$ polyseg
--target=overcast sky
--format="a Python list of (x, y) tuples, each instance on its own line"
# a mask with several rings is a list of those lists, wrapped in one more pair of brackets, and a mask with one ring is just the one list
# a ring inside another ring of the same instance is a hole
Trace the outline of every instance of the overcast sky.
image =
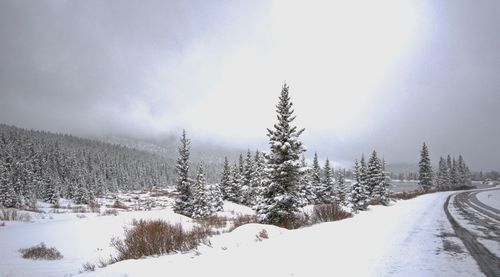
[(318, 151), (320, 155), (340, 162), (349, 161), (376, 148), (389, 162), (417, 162), (422, 141), (427, 141), (434, 160), (441, 155), (462, 153), (473, 169), (500, 169), (500, 1), (492, 0), (401, 1), (396, 0), (361, 1), (26, 1), (1, 0), (0, 5), (0, 122), (31, 128), (85, 135), (122, 134), (140, 137), (159, 136), (185, 128), (195, 138), (238, 147), (266, 148), (266, 131), (275, 121), (274, 108), (284, 80), (289, 84), (299, 126), (307, 129), (302, 138), (310, 152)]

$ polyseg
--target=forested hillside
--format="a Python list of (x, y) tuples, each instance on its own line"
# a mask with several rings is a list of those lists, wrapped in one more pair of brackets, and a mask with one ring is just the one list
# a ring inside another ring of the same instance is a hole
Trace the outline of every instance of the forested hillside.
[(146, 188), (153, 186), (166, 186), (172, 182), (174, 172), (173, 168), (174, 162), (164, 157), (147, 152), (93, 140), (78, 138), (74, 136), (22, 129), (16, 127), (0, 124), (0, 204), (7, 207), (31, 206), (37, 198), (55, 203), (59, 197), (74, 199), (78, 203), (86, 203), (98, 195), (112, 191)]

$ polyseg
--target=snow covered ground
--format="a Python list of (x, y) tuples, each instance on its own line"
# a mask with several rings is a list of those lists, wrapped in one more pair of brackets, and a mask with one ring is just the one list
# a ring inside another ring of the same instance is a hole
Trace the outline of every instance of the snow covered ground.
[(478, 200), (485, 204), (496, 209), (500, 210), (500, 190), (493, 190), (491, 191), (486, 191), (478, 193), (477, 196)]
[[(115, 254), (114, 249), (110, 246), (110, 242), (113, 237), (123, 237), (124, 227), (129, 227), (133, 219), (165, 219), (172, 223), (181, 223), (184, 228), (188, 230), (196, 224), (192, 219), (176, 214), (166, 205), (171, 199), (164, 196), (154, 197), (153, 206), (158, 206), (147, 212), (143, 206), (151, 201), (142, 201), (138, 199), (150, 200), (149, 193), (145, 194), (134, 193), (132, 194), (123, 194), (116, 196), (127, 209), (115, 209), (119, 212), (117, 216), (109, 215), (105, 216), (89, 212), (83, 213), (74, 211), (79, 209), (69, 209), (65, 206), (72, 203), (61, 199), (61, 208), (55, 209), (44, 203), (39, 203), (40, 209), (43, 213), (20, 211), (21, 213), (30, 215), (30, 222), (6, 221), (4, 226), (0, 228), (0, 276), (64, 276), (76, 274), (81, 270), (84, 263), (96, 263), (101, 259), (108, 260), (110, 255)], [(60, 251), (64, 257), (60, 260), (48, 261), (22, 259), (18, 250), (36, 245), (42, 242)], [(250, 208), (232, 203), (226, 202), (224, 206), (225, 210), (219, 214), (230, 218), (242, 214), (254, 213)], [(113, 209), (105, 207), (114, 203), (115, 199), (99, 199), (103, 205), (99, 210), (104, 211)], [(142, 202), (142, 206), (137, 204)]]
[[(87, 276), (302, 276), (483, 276), (475, 262), (469, 255), (459, 240), (449, 234), (453, 232), (443, 210), (443, 204), (450, 192), (441, 192), (421, 196), (411, 200), (400, 201), (389, 207), (372, 206), (369, 211), (359, 213), (355, 217), (337, 222), (325, 223), (296, 230), (288, 230), (270, 225), (254, 224), (243, 225), (230, 232), (210, 238), (210, 243), (188, 253), (123, 261), (93, 272), (83, 273)], [(180, 222), (187, 227), (195, 225), (189, 218), (174, 214), (168, 207), (160, 210), (120, 212), (118, 216), (99, 216), (87, 213), (85, 218), (79, 218), (74, 214), (53, 214), (53, 219), (34, 219), (35, 223), (7, 222), (7, 226), (0, 228), (0, 276), (61, 276), (78, 273), (84, 262), (95, 262), (101, 257), (107, 257), (114, 252), (109, 246), (110, 238), (123, 235), (123, 227), (130, 223), (133, 218), (160, 218), (175, 222)], [(55, 246), (64, 256), (63, 260), (49, 261), (35, 261), (22, 259), (17, 249), (31, 246), (44, 241), (49, 246)], [(226, 201), (224, 211), (220, 215), (233, 216), (238, 213), (252, 213), (250, 209)]]
[[(170, 255), (153, 258), (123, 261), (91, 273), (87, 276), (271, 276), (430, 276), (483, 276), (475, 262), (467, 253), (460, 241), (445, 235), (452, 232), (443, 210), (443, 204), (450, 191), (422, 196), (412, 200), (401, 201), (390, 207), (377, 206), (352, 218), (337, 222), (319, 224), (314, 226), (295, 230), (286, 230), (273, 226), (257, 224), (244, 225), (231, 232), (212, 238), (210, 246), (202, 246), (194, 253)], [(258, 239), (258, 235), (264, 228), (269, 235), (269, 239)]]

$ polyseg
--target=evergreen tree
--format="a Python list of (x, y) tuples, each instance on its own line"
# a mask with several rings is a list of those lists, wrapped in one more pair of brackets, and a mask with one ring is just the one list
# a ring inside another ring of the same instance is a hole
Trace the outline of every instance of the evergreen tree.
[(362, 167), (356, 159), (353, 172), (353, 182), (348, 199), (349, 206), (351, 207), (352, 211), (357, 213), (360, 210), (365, 210), (368, 204), (367, 202), (368, 194), (367, 196), (366, 186), (362, 182)]
[(419, 186), (420, 186), (422, 190), (427, 191), (432, 187), (432, 172), (431, 161), (430, 161), (428, 149), (425, 143), (423, 143), (419, 165)]
[(264, 155), (258, 151), (255, 152), (253, 166), (254, 166), (252, 175), (251, 186), (253, 191), (254, 197), (252, 203), (254, 205), (260, 203), (263, 194), (264, 188), (264, 183), (266, 179)]
[(319, 164), (319, 160), (316, 152), (313, 160), (313, 164), (311, 172), (312, 190), (314, 191), (315, 197), (315, 204), (329, 203), (331, 200), (331, 196), (332, 192), (331, 191), (332, 187), (328, 187), (323, 181), (321, 178), (321, 168)]
[(221, 189), (223, 200), (228, 199), (228, 196), (230, 192), (231, 184), (231, 173), (229, 163), (227, 157), (225, 157), (222, 174), (220, 185), (220, 189)]
[(252, 156), (250, 150), (248, 150), (247, 153), (246, 158), (244, 162), (244, 165), (242, 177), (242, 204), (247, 205), (251, 206), (253, 204), (255, 197), (254, 191), (252, 185), (252, 181), (254, 166)]
[(44, 201), (45, 201), (52, 204), (56, 204), (58, 201), (59, 197), (57, 189), (56, 181), (51, 179), (47, 180), (44, 193)]
[(366, 162), (365, 161), (364, 154), (362, 154), (359, 164), (359, 169), (358, 176), (359, 182), (362, 186), (366, 187), (364, 189), (366, 193), (368, 193), (367, 198), (369, 195), (370, 191), (368, 187), (367, 186), (368, 179), (367, 172), (368, 171)]
[(239, 174), (242, 178), (241, 182), (242, 182), (241, 186), (242, 184), (243, 186), (243, 180), (244, 170), (245, 168), (243, 154), (241, 153), (240, 152), (238, 166)]
[(315, 152), (313, 160), (313, 162), (311, 174), (311, 178), (313, 186), (316, 191), (320, 190), (321, 178), (321, 168), (319, 164), (319, 160), (316, 152)]
[(207, 185), (207, 190), (208, 206), (212, 214), (223, 210), (223, 201), (222, 192), (220, 187), (217, 183), (212, 185)]
[(440, 190), (444, 190), (449, 186), (448, 171), (447, 163), (443, 157), (440, 157), (438, 171), (436, 178), (436, 184), (438, 189)]
[(345, 204), (347, 200), (348, 195), (350, 191), (347, 187), (345, 181), (345, 172), (342, 170), (337, 170), (335, 173), (335, 188), (336, 202), (340, 204)]
[(459, 186), (465, 186), (467, 182), (467, 166), (466, 166), (462, 156), (463, 155), (459, 154), (457, 166), (457, 182)]
[(384, 167), (382, 162), (377, 156), (376, 151), (373, 151), (368, 163), (367, 182), (367, 187), (369, 191), (369, 198), (373, 200), (378, 201), (385, 205), (388, 203), (389, 188), (389, 184), (386, 179), (386, 176), (383, 170)]
[(366, 187), (368, 194), (368, 198), (371, 199), (373, 198), (374, 192), (380, 181), (380, 174), (382, 170), (376, 151), (373, 151), (368, 161), (366, 175)]
[(288, 91), (289, 87), (285, 84), (282, 89), (281, 95), (277, 106), (278, 119), (278, 123), (274, 125), (274, 130), (268, 129), (268, 133), (270, 148), (270, 152), (267, 161), (267, 168), (268, 178), (263, 196), (262, 202), (257, 205), (257, 213), (260, 220), (265, 223), (278, 224), (282, 224), (294, 217), (300, 205), (300, 199), (298, 195), (298, 190), (300, 179), (300, 156), (305, 150), (302, 144), (298, 139), (304, 129), (298, 130), (296, 126), (291, 125), (294, 119), (292, 105)]
[(452, 188), (455, 189), (459, 186), (458, 173), (458, 166), (456, 161), (455, 158), (453, 158), (451, 163), (450, 176), (450, 183)]
[(306, 163), (304, 155), (302, 155), (300, 165), (300, 180), (297, 193), (299, 200), (300, 206), (303, 207), (309, 204), (314, 204), (316, 201), (316, 195), (314, 191), (311, 178), (312, 174), (312, 170)]
[(330, 164), (328, 157), (325, 162), (324, 169), (324, 196), (327, 200), (324, 202), (329, 202), (334, 201), (338, 203), (340, 203), (341, 194), (338, 190), (338, 186), (335, 186), (334, 181), (333, 174), (334, 174)]
[(177, 175), (176, 188), (178, 195), (175, 201), (173, 209), (176, 213), (188, 216), (190, 216), (193, 214), (192, 205), (192, 200), (191, 181), (189, 178), (189, 167), (190, 145), (190, 140), (186, 136), (186, 132), (184, 129), (180, 141), (180, 145), (178, 149), (179, 156), (177, 160), (176, 169)]
[(89, 192), (86, 184), (84, 176), (85, 176), (85, 172), (83, 168), (80, 168), (80, 169), (77, 174), (77, 178), (78, 180), (75, 186), (76, 188), (73, 199), (76, 204), (89, 204), (91, 199), (90, 198)]
[(191, 208), (192, 212), (191, 217), (196, 218), (205, 217), (211, 215), (212, 213), (211, 207), (209, 205), (208, 193), (206, 185), (206, 182), (203, 169), (203, 165), (204, 164), (200, 163), (198, 169), (196, 181), (192, 187), (191, 192), (192, 193)]
[(235, 163), (230, 169), (230, 179), (229, 186), (227, 192), (227, 200), (236, 203), (241, 203), (242, 201), (242, 193), (240, 183), (241, 185), (241, 177), (240, 173), (239, 168)]
[(450, 155), (447, 155), (446, 161), (447, 175), (446, 177), (447, 181), (446, 185), (449, 190), (452, 186), (453, 180), (453, 169), (452, 160)]
[(217, 184), (211, 185), (207, 185), (205, 177), (203, 163), (200, 163), (198, 169), (197, 177), (192, 190), (192, 217), (197, 218), (210, 216), (217, 212), (222, 210), (223, 206), (222, 194), (220, 188)]

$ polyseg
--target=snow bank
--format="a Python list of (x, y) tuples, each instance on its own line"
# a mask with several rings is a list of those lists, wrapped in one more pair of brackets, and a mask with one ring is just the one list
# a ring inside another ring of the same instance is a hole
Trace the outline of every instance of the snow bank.
[(486, 205), (500, 210), (500, 189), (497, 190), (485, 191), (484, 191), (477, 194), (477, 199)]

